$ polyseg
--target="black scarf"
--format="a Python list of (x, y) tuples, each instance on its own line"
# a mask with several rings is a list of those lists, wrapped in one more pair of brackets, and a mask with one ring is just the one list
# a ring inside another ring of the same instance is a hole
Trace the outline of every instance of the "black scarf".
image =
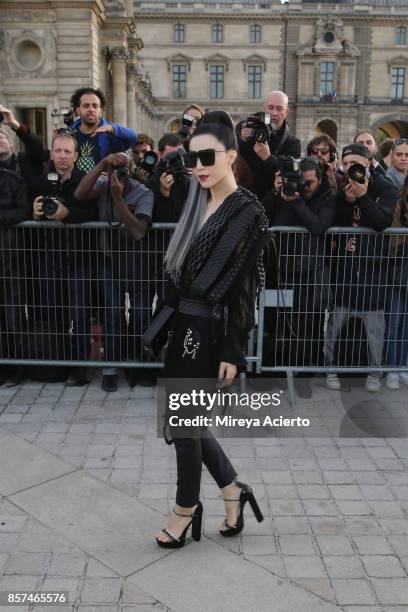
[(264, 274), (262, 259), (262, 251), (268, 239), (268, 221), (261, 204), (252, 193), (241, 187), (226, 198), (220, 206), (210, 217), (193, 239), (186, 256), (181, 272), (173, 275), (173, 282), (176, 287), (189, 292), (190, 297), (197, 299), (204, 299), (211, 304), (220, 303), (237, 278), (241, 277), (244, 272), (249, 273), (252, 266), (256, 265), (257, 286), (263, 286)]

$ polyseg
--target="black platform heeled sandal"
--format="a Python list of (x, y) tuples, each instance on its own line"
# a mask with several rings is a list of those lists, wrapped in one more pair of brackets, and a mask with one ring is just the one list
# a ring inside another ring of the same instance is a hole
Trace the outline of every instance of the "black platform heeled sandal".
[(225, 537), (231, 537), (240, 533), (244, 527), (244, 515), (243, 513), (244, 507), (247, 501), (249, 502), (254, 513), (255, 517), (258, 522), (262, 522), (264, 518), (252, 491), (251, 487), (236, 480), (235, 484), (241, 488), (241, 491), (239, 499), (223, 499), (227, 502), (239, 502), (239, 507), (236, 525), (230, 525), (226, 518), (224, 521), (226, 528), (225, 530), (219, 530), (220, 534)]
[(201, 537), (201, 531), (203, 508), (201, 502), (199, 501), (193, 514), (181, 514), (174, 510), (173, 511), (177, 516), (186, 517), (191, 517), (191, 520), (180, 535), (179, 538), (167, 528), (161, 530), (172, 540), (168, 541), (161, 541), (156, 537), (157, 544), (164, 548), (180, 548), (184, 546), (186, 534), (191, 524), (191, 535), (194, 540), (199, 541)]

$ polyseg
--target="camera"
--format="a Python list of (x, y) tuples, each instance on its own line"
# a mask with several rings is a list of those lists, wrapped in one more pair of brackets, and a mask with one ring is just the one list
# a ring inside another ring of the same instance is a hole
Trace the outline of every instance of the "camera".
[(65, 109), (61, 110), (61, 115), (63, 119), (64, 124), (69, 128), (71, 127), (75, 120), (73, 110), (71, 109)]
[(60, 196), (57, 197), (60, 185), (60, 179), (58, 173), (52, 172), (47, 174), (48, 188), (48, 194), (42, 196), (42, 211), (44, 216), (48, 217), (53, 215), (57, 211), (58, 207), (58, 202), (64, 202)]
[(157, 165), (158, 169), (163, 173), (168, 173), (175, 177), (186, 173), (185, 160), (186, 152), (181, 147), (175, 151), (170, 152), (160, 159)]
[(249, 128), (254, 130), (254, 137), (256, 141), (264, 143), (268, 141), (270, 135), (276, 131), (276, 127), (271, 121), (270, 114), (263, 112), (257, 112), (250, 116), (246, 120), (246, 126)]
[(129, 166), (127, 165), (118, 165), (113, 167), (113, 170), (115, 170), (117, 174), (118, 180), (121, 182), (123, 182), (129, 178)]
[(310, 181), (307, 181), (303, 178), (300, 166), (302, 160), (287, 156), (280, 157), (280, 170), (283, 180), (282, 193), (287, 196), (293, 196), (296, 192), (301, 194), (308, 185), (309, 187)]
[(153, 173), (155, 166), (157, 162), (158, 158), (157, 154), (153, 151), (146, 151), (144, 155), (142, 160), (141, 160), (137, 163), (137, 167), (143, 170), (144, 170), (150, 175)]
[(189, 136), (190, 129), (194, 122), (194, 116), (186, 113), (184, 113), (181, 122), (181, 126), (179, 132), (180, 137), (185, 138)]
[(349, 178), (361, 184), (365, 183), (366, 178), (369, 178), (370, 174), (369, 173), (369, 169), (362, 165), (358, 163), (353, 163), (349, 168), (347, 173)]
[(42, 205), (42, 211), (44, 215), (44, 216), (48, 217), (54, 215), (58, 208), (58, 201), (54, 198), (50, 196), (43, 196)]

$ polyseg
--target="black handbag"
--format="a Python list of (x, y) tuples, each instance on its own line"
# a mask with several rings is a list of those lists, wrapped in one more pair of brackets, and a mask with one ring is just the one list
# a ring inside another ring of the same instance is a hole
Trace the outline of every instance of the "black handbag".
[(142, 340), (146, 351), (155, 359), (157, 359), (161, 350), (167, 342), (168, 338), (168, 332), (171, 330), (172, 318), (175, 312), (175, 308), (167, 305), (164, 305), (152, 321), (142, 336)]

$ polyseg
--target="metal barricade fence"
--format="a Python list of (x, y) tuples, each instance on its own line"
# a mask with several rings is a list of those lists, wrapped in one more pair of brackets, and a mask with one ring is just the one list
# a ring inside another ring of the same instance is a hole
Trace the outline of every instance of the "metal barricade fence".
[(249, 361), (255, 362), (257, 372), (284, 372), (290, 381), (296, 372), (359, 372), (408, 371), (408, 229), (391, 228), (379, 233), (369, 229), (336, 227), (330, 228), (324, 235), (314, 235), (299, 227), (274, 227), (271, 245), (272, 264), (268, 270), (266, 287), (261, 293), (259, 300), (256, 353)]
[[(75, 226), (52, 222), (28, 221), (17, 226), (0, 228), (0, 363), (7, 364), (118, 366), (162, 368), (162, 362), (149, 362), (143, 350), (141, 337), (150, 320), (152, 302), (164, 292), (163, 258), (175, 224), (154, 224), (142, 241), (130, 240), (124, 228), (104, 223), (88, 223)], [(289, 377), (298, 372), (348, 371), (357, 372), (407, 370), (408, 338), (408, 234), (406, 229), (390, 229), (380, 233), (360, 228), (332, 228), (322, 236), (313, 235), (303, 228), (275, 227), (271, 244), (266, 288), (260, 294), (257, 327), (250, 335), (247, 360), (249, 372), (284, 372)], [(364, 336), (359, 321), (362, 317), (366, 332)]]
[(175, 224), (154, 224), (141, 241), (131, 240), (123, 227), (101, 222), (67, 226), (57, 222), (28, 221), (16, 226), (0, 227), (0, 363), (10, 364), (112, 366), (125, 365), (131, 367), (162, 367), (163, 363), (149, 362), (142, 345), (142, 334), (150, 322), (152, 302), (164, 293), (163, 258)]

